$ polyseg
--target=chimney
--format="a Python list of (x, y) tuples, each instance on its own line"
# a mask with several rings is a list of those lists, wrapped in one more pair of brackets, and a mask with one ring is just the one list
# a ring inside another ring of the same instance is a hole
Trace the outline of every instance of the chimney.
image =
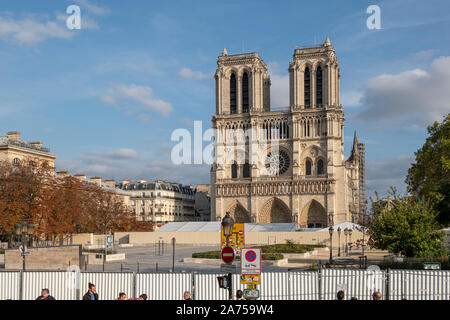
[(87, 180), (86, 175), (84, 174), (78, 174), (74, 175), (75, 178), (82, 182), (86, 182)]
[(132, 182), (130, 181), (132, 180), (122, 180), (122, 184), (124, 185)]
[(8, 139), (15, 141), (19, 141), (20, 139), (19, 140), (20, 135), (20, 132), (16, 131), (10, 131), (12, 132), (7, 132), (7, 135)]
[(102, 181), (101, 177), (95, 176), (96, 177), (91, 177), (90, 180), (90, 182), (95, 184), (101, 187), (102, 185)]
[(146, 179), (142, 179), (141, 178), (140, 183), (145, 183), (148, 181)]
[(39, 141), (37, 142), (29, 142), (29, 144), (33, 146), (38, 148), (42, 148), (42, 145), (43, 143)]
[(113, 189), (115, 189), (115, 180), (113, 179), (109, 179), (104, 181), (107, 186)]
[(60, 171), (56, 172), (56, 175), (58, 179), (63, 179), (70, 176), (69, 172), (67, 171)]

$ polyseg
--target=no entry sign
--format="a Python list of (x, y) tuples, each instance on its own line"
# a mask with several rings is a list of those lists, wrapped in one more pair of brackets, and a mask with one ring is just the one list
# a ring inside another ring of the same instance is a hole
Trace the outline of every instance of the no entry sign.
[(234, 259), (235, 255), (234, 250), (233, 248), (229, 246), (226, 246), (222, 249), (221, 254), (222, 260), (226, 263), (231, 263)]
[(261, 249), (257, 248), (246, 248), (241, 250), (241, 274), (243, 275), (247, 274), (254, 275), (259, 275), (261, 272)]

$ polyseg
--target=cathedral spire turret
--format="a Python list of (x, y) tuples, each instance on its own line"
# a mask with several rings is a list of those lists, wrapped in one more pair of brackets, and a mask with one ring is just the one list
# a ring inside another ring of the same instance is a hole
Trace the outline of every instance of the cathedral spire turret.
[(228, 56), (228, 54), (225, 46), (222, 52), (222, 56)]
[(331, 42), (328, 35), (327, 34), (326, 39), (324, 45), (325, 46), (330, 46), (331, 44)]

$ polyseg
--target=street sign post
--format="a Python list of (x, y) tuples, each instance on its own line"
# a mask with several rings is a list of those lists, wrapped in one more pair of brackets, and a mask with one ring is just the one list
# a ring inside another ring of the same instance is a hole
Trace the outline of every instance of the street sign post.
[(221, 264), (221, 266), (220, 271), (224, 273), (233, 273), (233, 274), (237, 273), (237, 266), (232, 264)]
[(234, 249), (230, 246), (225, 246), (222, 250), (221, 252), (221, 256), (224, 263), (232, 263), (233, 259), (234, 261), (235, 254)]
[[(233, 247), (237, 255), (238, 254), (239, 254), (241, 249), (245, 244), (245, 240), (244, 225), (243, 223), (236, 223), (233, 225), (233, 229), (232, 234), (229, 238), (229, 246)], [(224, 236), (222, 226), (221, 227), (221, 249), (223, 249), (226, 245), (227, 247), (226, 237)]]
[(261, 273), (261, 249), (259, 248), (243, 248), (241, 251), (241, 274), (244, 275), (260, 275)]
[(243, 295), (245, 299), (258, 299), (259, 297), (259, 290), (257, 289), (244, 289)]
[(257, 285), (261, 284), (261, 276), (259, 275), (241, 275), (241, 284), (253, 285)]
[(106, 235), (105, 238), (106, 248), (109, 249), (113, 249), (113, 235)]

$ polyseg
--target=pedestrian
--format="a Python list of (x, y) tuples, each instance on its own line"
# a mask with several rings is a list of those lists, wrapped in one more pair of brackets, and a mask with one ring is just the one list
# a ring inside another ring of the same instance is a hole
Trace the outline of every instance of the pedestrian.
[(337, 296), (337, 300), (344, 300), (345, 295), (344, 291), (340, 290), (339, 292), (338, 290)]
[(191, 296), (189, 291), (185, 291), (184, 294), (184, 300), (192, 300)]
[(83, 295), (83, 300), (98, 300), (98, 294), (97, 294), (95, 285), (91, 283), (88, 283), (88, 290), (84, 296)]
[(351, 297), (350, 301), (351, 300), (359, 300), (355, 297)]
[(377, 291), (373, 293), (373, 300), (382, 300), (382, 296), (380, 292), (378, 291)]
[(54, 297), (49, 294), (49, 289), (46, 288), (41, 290), (41, 295), (35, 300), (57, 300)]
[(244, 300), (243, 295), (243, 294), (242, 290), (237, 290), (236, 293), (236, 300)]
[(147, 295), (145, 294), (141, 294), (138, 299), (139, 300), (147, 300)]
[(117, 300), (126, 300), (126, 294), (124, 292), (120, 292), (118, 297)]

